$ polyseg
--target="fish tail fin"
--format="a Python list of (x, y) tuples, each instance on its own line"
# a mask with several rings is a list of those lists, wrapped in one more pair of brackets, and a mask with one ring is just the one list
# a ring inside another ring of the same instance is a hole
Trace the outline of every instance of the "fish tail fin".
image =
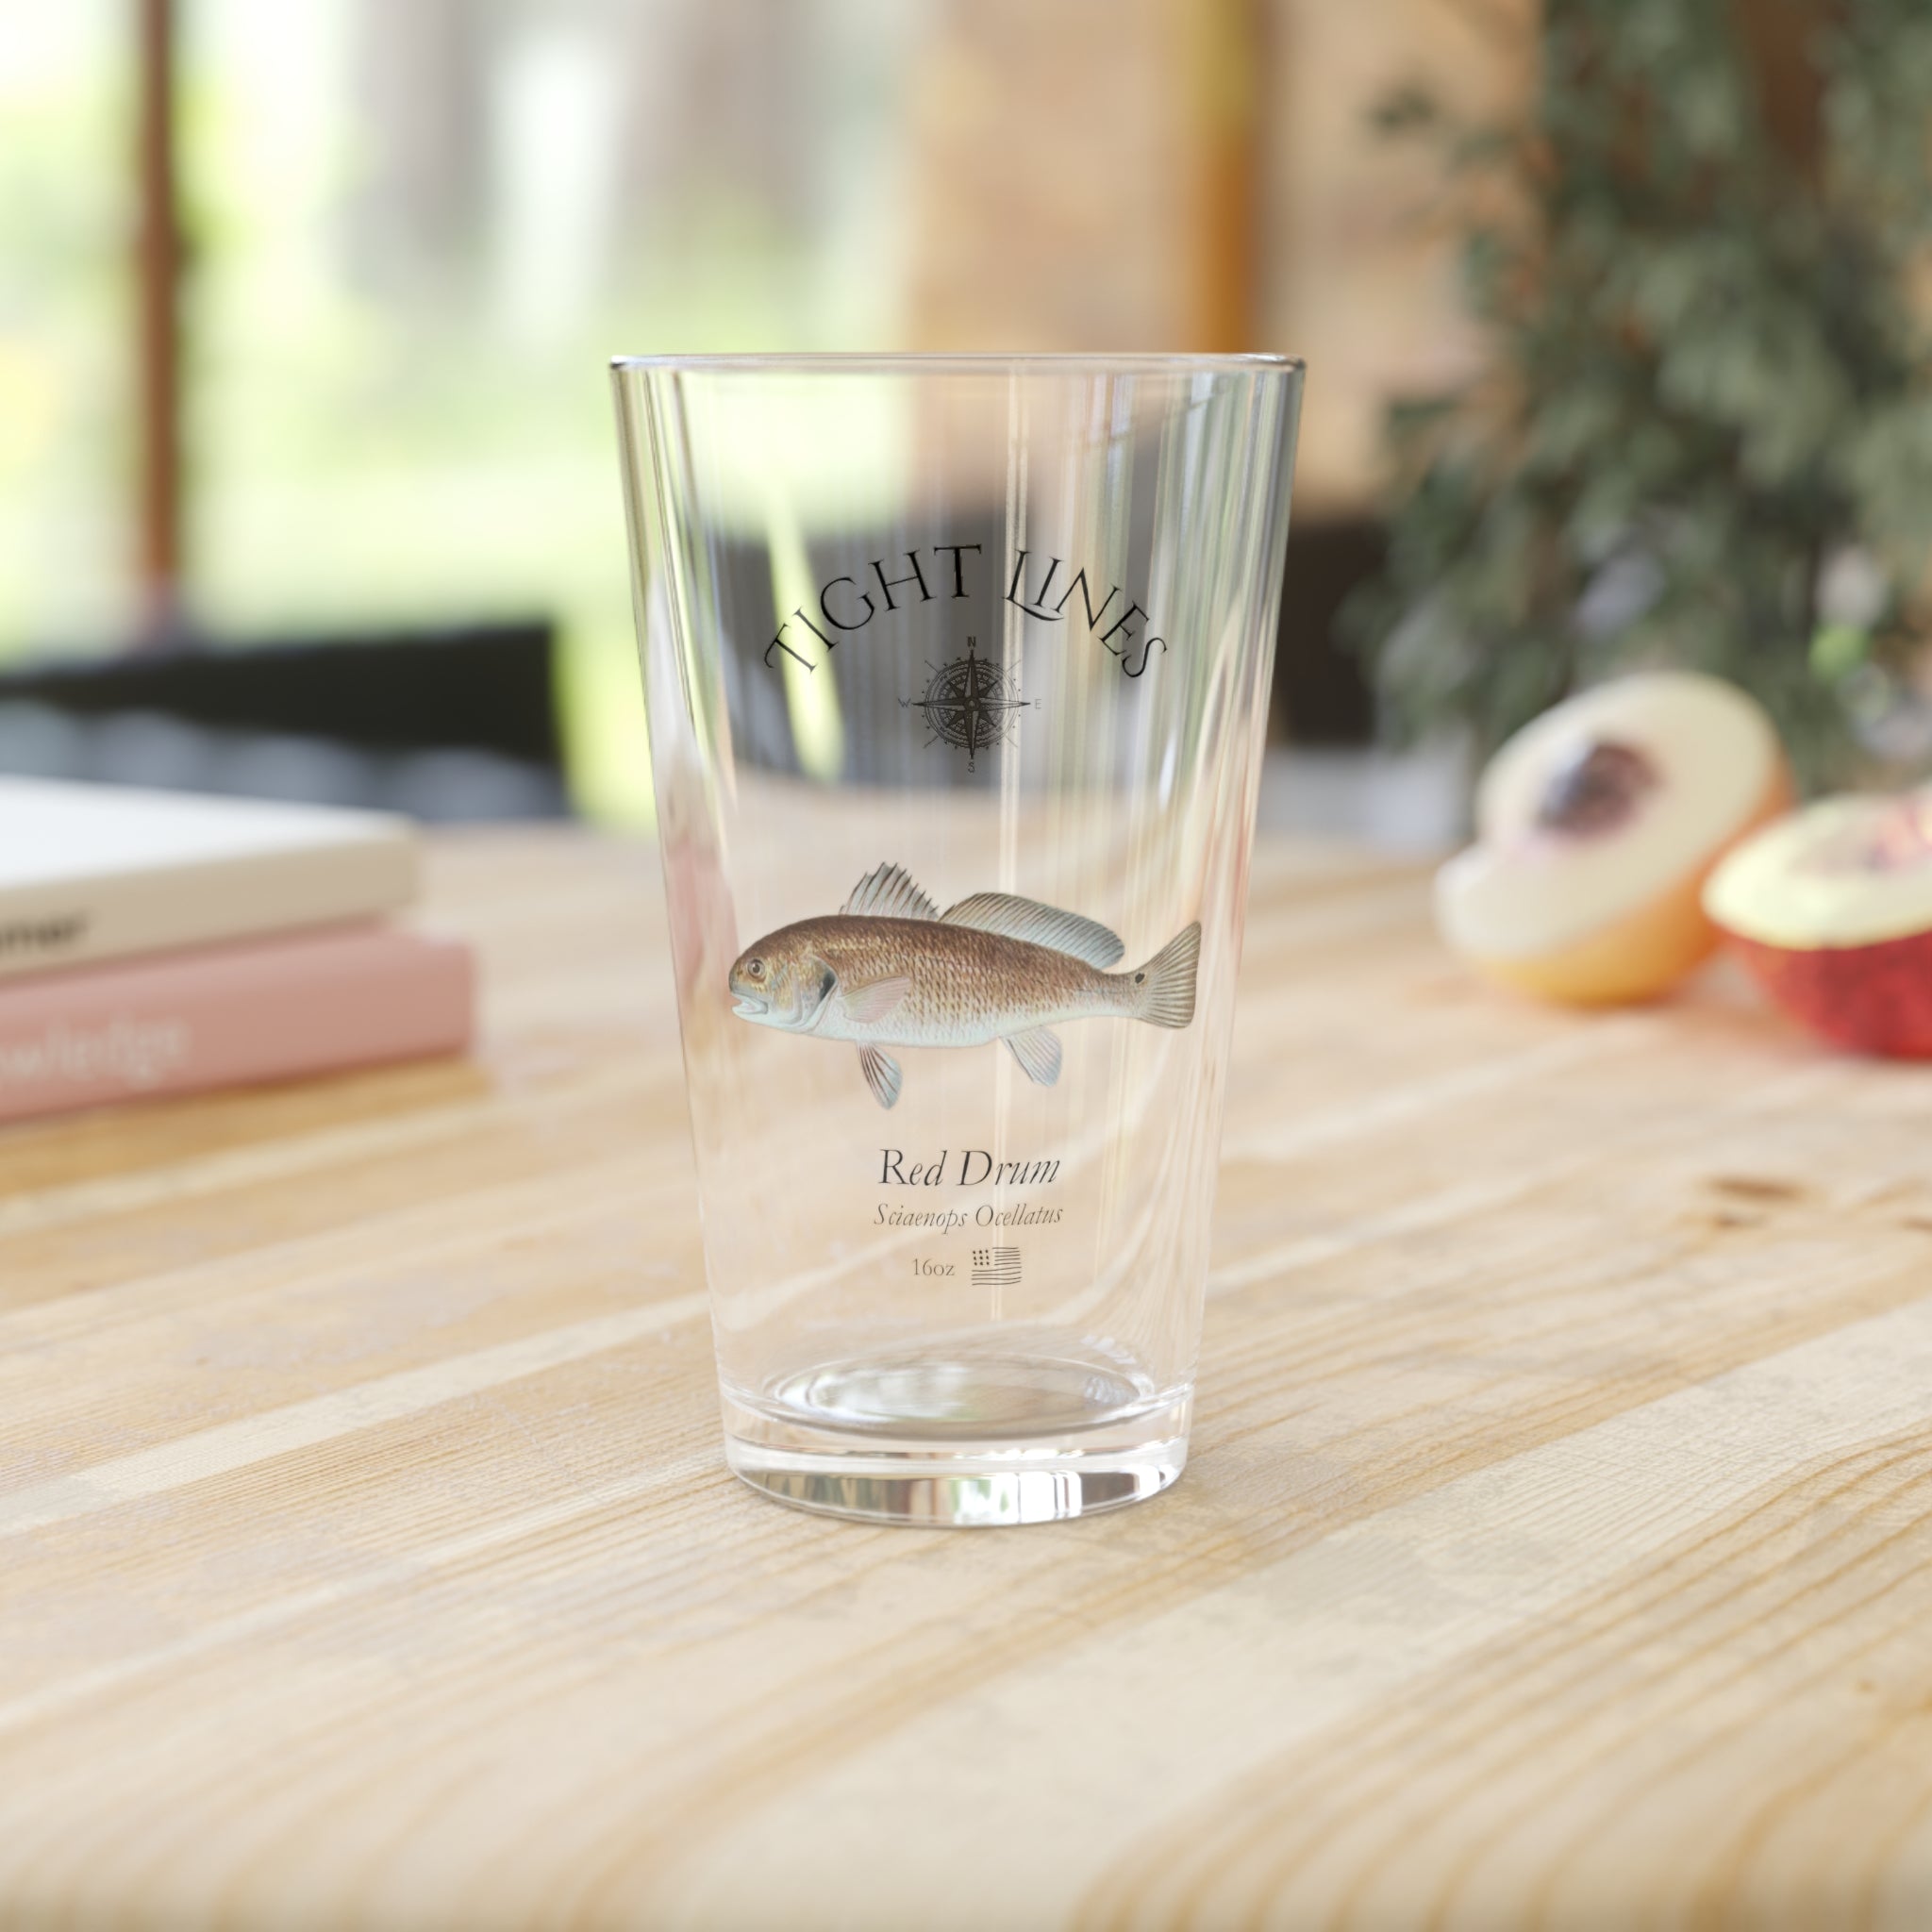
[(1196, 998), (1196, 981), (1202, 929), (1197, 921), (1190, 924), (1134, 975), (1137, 997), (1132, 1016), (1151, 1024), (1182, 1029), (1192, 1022)]

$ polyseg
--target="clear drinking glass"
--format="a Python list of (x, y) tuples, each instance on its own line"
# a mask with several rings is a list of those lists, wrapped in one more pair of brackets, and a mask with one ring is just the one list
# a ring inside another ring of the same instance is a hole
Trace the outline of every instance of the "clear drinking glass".
[(849, 1516), (937, 1524), (1007, 1524), (1074, 1516), (1157, 1493), (1184, 1467), (1302, 369), (1275, 357), (761, 357), (623, 358), (613, 365), (661, 847), (730, 1467), (773, 1497)]

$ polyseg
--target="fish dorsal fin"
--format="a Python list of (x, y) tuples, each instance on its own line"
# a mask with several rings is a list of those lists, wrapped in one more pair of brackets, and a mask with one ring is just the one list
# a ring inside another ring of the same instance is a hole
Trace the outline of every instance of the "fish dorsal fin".
[(898, 863), (882, 863), (862, 878), (841, 911), (844, 914), (891, 918), (936, 920), (940, 917), (938, 907)]
[(943, 922), (1030, 942), (1065, 953), (1101, 970), (1112, 966), (1122, 958), (1124, 948), (1119, 937), (1097, 922), (1019, 896), (991, 891), (974, 894), (946, 910)]

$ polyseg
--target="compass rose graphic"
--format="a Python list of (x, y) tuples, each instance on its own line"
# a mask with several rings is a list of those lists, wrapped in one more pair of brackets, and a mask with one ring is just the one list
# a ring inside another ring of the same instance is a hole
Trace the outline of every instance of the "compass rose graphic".
[(977, 753), (994, 744), (1010, 741), (1017, 712), (1034, 702), (1020, 698), (1017, 682), (996, 662), (976, 657), (974, 637), (967, 637), (967, 656), (933, 670), (923, 698), (900, 700), (904, 708), (920, 709), (930, 733), (927, 743), (941, 742), (967, 751), (968, 772), (974, 771)]

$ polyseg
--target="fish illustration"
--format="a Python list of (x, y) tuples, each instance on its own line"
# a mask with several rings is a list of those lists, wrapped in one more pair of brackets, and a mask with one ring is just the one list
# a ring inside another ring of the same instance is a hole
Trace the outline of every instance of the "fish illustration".
[(891, 1108), (902, 1091), (902, 1072), (886, 1046), (966, 1047), (1003, 1040), (1030, 1080), (1051, 1086), (1060, 1074), (1061, 1047), (1053, 1026), (1086, 1018), (1119, 1017), (1181, 1029), (1193, 1019), (1201, 927), (1192, 923), (1136, 972), (1108, 973), (1125, 950), (1117, 935), (1094, 921), (1022, 897), (997, 892), (975, 893), (942, 912), (901, 867), (888, 862), (865, 875), (840, 912), (789, 924), (761, 938), (736, 959), (727, 978), (737, 1015), (757, 1024), (857, 1045), (864, 1077), (881, 1108)]

